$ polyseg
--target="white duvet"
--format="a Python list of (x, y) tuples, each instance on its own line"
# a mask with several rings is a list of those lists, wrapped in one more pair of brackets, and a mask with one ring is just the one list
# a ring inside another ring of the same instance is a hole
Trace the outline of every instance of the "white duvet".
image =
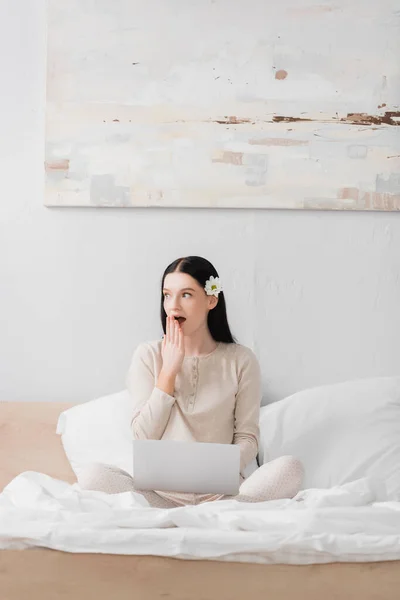
[(388, 501), (384, 483), (374, 479), (364, 478), (342, 486), (329, 489), (313, 489), (302, 491), (293, 499), (251, 504), (230, 500), (165, 510), (150, 507), (141, 495), (129, 492), (111, 495), (100, 492), (81, 490), (77, 484), (72, 485), (37, 472), (24, 472), (11, 481), (0, 496), (0, 549), (20, 549), (43, 547), (69, 552), (125, 554), (166, 556), (184, 559), (205, 559), (267, 563), (305, 564), (333, 562), (400, 560), (400, 502)]

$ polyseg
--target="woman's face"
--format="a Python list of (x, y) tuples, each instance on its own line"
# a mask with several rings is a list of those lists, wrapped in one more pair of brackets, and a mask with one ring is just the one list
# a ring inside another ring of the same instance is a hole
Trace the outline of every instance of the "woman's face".
[(179, 272), (168, 273), (164, 281), (163, 295), (164, 297), (164, 309), (167, 315), (180, 317), (183, 334), (186, 336), (191, 335), (204, 325), (207, 321), (208, 312), (217, 305), (218, 299), (214, 296), (208, 296), (205, 291), (197, 281), (188, 274)]

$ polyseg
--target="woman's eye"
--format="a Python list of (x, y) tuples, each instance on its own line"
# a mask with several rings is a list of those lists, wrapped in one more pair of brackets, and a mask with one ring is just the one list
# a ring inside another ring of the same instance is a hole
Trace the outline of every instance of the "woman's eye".
[[(186, 292), (182, 295), (184, 296), (188, 295), (187, 296), (191, 297), (191, 294), (187, 292)], [(165, 299), (170, 295), (166, 293), (165, 293), (163, 297), (165, 298), (163, 299)]]

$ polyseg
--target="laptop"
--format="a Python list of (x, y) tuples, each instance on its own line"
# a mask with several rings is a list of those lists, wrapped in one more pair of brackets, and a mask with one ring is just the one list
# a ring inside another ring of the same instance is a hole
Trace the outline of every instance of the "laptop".
[(133, 440), (133, 473), (136, 489), (160, 491), (205, 494), (214, 494), (235, 495), (239, 492), (240, 476), (240, 447), (232, 444), (226, 444), (161, 440)]

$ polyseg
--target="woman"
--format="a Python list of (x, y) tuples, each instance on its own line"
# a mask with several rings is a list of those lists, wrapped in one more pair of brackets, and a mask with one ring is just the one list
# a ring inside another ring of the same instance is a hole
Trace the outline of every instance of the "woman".
[[(161, 281), (161, 319), (164, 335), (162, 340), (140, 344), (134, 353), (127, 378), (127, 386), (134, 401), (135, 411), (131, 424), (134, 439), (157, 439), (238, 444), (240, 448), (240, 491), (235, 500), (253, 502), (292, 497), (300, 490), (304, 469), (298, 460), (289, 456), (281, 457), (263, 465), (245, 479), (244, 471), (258, 454), (259, 416), (261, 398), (261, 376), (257, 358), (250, 349), (235, 342), (228, 325), (224, 295), (217, 271), (208, 260), (195, 256), (177, 259), (166, 268)], [(152, 506), (167, 508), (231, 498), (227, 496), (207, 494), (193, 494), (156, 491), (152, 492), (136, 490), (133, 478), (126, 472), (110, 465), (96, 463), (89, 466), (78, 478), (80, 487), (112, 493), (136, 491), (142, 494)]]

